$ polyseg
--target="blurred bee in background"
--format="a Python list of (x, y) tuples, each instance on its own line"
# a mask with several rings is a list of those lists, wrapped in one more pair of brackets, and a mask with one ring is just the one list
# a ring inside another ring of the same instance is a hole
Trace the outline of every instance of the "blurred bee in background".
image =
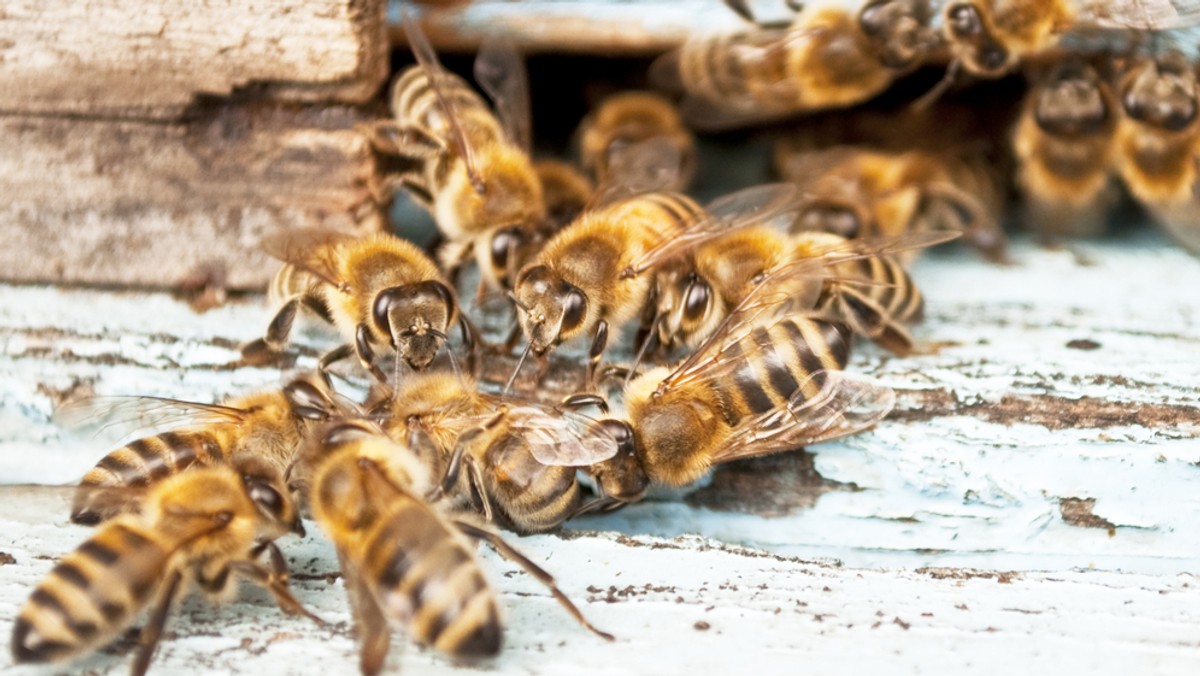
[[(910, 232), (950, 231), (962, 234), (965, 240), (994, 262), (1006, 260), (1007, 241), (1000, 220), (1003, 209), (1003, 189), (999, 177), (982, 154), (970, 153), (872, 150), (864, 147), (840, 146), (812, 151), (784, 139), (776, 145), (775, 162), (779, 175), (798, 184), (807, 196), (793, 227), (794, 232), (823, 231), (849, 238), (895, 237)], [(915, 248), (899, 257), (905, 263), (917, 252)]]
[(1172, 50), (1155, 57), (1139, 59), (1132, 64), (1120, 82), (1119, 90), (1122, 112), (1117, 131), (1117, 166), (1129, 192), (1155, 216), (1166, 229), (1191, 251), (1200, 253), (1200, 92), (1197, 79), (1197, 67), (1180, 52)]
[[(543, 238), (547, 238), (577, 218), (592, 202), (595, 191), (595, 187), (592, 181), (578, 169), (569, 163), (557, 160), (543, 159), (535, 162), (534, 167), (542, 186), (546, 211), (546, 218), (540, 231)], [(524, 258), (519, 260), (523, 264)]]
[(447, 338), (451, 326), (458, 323), (469, 352), (473, 355), (476, 343), (474, 329), (460, 312), (457, 297), (435, 263), (415, 245), (392, 235), (380, 234), (358, 238), (334, 230), (304, 229), (284, 232), (263, 241), (266, 252), (286, 263), (273, 280), (269, 297), (282, 304), (266, 331), (266, 336), (242, 347), (243, 358), (250, 363), (259, 363), (282, 351), (287, 344), (297, 312), (304, 307), (335, 326), (347, 343), (321, 357), (319, 368), (322, 373), (332, 364), (353, 355), (377, 380), (386, 381), (386, 376), (374, 362), (377, 352), (394, 352), (397, 372), (402, 362), (416, 371), (428, 367)]
[(855, 13), (836, 6), (805, 8), (788, 27), (767, 26), (731, 34), (693, 38), (655, 63), (651, 69), (651, 79), (663, 89), (685, 92), (684, 116), (698, 128), (712, 130), (758, 123), (825, 109), (851, 106), (871, 99), (891, 86), (898, 78), (922, 64), (937, 41), (930, 25), (931, 11), (928, 0), (870, 0)]
[(695, 140), (689, 130), (685, 127), (678, 111), (671, 102), (652, 92), (630, 91), (616, 94), (607, 98), (582, 121), (577, 132), (581, 161), (601, 185), (635, 185), (641, 191), (682, 191), (688, 186), (696, 170)]
[[(583, 494), (576, 478), (577, 469), (601, 465), (600, 471), (630, 458), (616, 458), (619, 444), (604, 425), (571, 409), (578, 405), (596, 400), (585, 397), (571, 399), (571, 406), (550, 407), (486, 395), (479, 391), (474, 381), (443, 372), (426, 372), (408, 378), (378, 403), (387, 435), (421, 455), (424, 462), (443, 478), (435, 495), (453, 495), (492, 522), (522, 534), (553, 530), (577, 511)], [(621, 486), (602, 486), (626, 497), (631, 491)]]
[(317, 377), (300, 377), (281, 388), (230, 398), (217, 405), (149, 397), (96, 398), (63, 407), (54, 415), (59, 422), (72, 426), (104, 420), (108, 426), (137, 421), (140, 427), (169, 425), (171, 430), (137, 439), (111, 452), (83, 477), (72, 504), (71, 522), (91, 525), (129, 510), (136, 505), (127, 499), (138, 494), (127, 489), (150, 486), (197, 466), (227, 465), (239, 471), (265, 464), (281, 477), (315, 421), (323, 420), (343, 406)]
[(1023, 199), (1027, 228), (1046, 236), (1082, 236), (1098, 234), (1119, 194), (1112, 176), (1117, 125), (1120, 115), (1109, 83), (1090, 65), (1079, 58), (1068, 58), (1055, 65), (1037, 81), (1027, 96), (1012, 137), (1013, 151), (1017, 165), (1015, 181)]
[(208, 595), (220, 600), (237, 592), (237, 578), (246, 578), (268, 588), (284, 611), (321, 621), (302, 607), (287, 588), (287, 564), (273, 540), (297, 528), (298, 515), (275, 470), (266, 463), (237, 470), (223, 466), (199, 468), (171, 476), (145, 490), (137, 512), (105, 522), (86, 542), (63, 558), (40, 583), (16, 617), (11, 645), (15, 663), (58, 662), (78, 657), (111, 641), (131, 625), (146, 606), (153, 606), (148, 624), (143, 627), (132, 673), (139, 676), (147, 671), (171, 608), (193, 582)]
[(1099, 0), (952, 0), (942, 7), (942, 38), (950, 53), (951, 64), (947, 75), (951, 80), (959, 67), (973, 76), (990, 79), (1010, 73), (1026, 56), (1043, 54), (1058, 46), (1065, 34), (1101, 30), (1119, 30), (1134, 32), (1175, 28), (1195, 23), (1200, 17), (1200, 4), (1170, 0), (1128, 1)]
[(309, 466), (310, 483), (303, 488), (315, 519), (336, 545), (362, 648), (360, 664), (364, 675), (381, 671), (388, 652), (390, 619), (402, 622), (416, 641), (460, 660), (496, 656), (501, 646), (502, 627), (495, 596), (474, 553), (471, 539), (484, 541), (546, 585), (559, 603), (586, 628), (610, 640), (611, 636), (592, 627), (554, 583), (555, 579), (494, 533), (461, 519), (452, 519), (435, 510), (424, 498), (434, 489), (428, 466), (406, 447), (389, 439), (375, 426), (365, 421), (334, 423), (317, 436), (298, 461)]
[(482, 47), (475, 66), (476, 79), (496, 103), (496, 114), (465, 81), (442, 67), (433, 49), (414, 21), (407, 17), (402, 23), (418, 64), (399, 74), (391, 89), (392, 120), (379, 122), (368, 130), (375, 151), (385, 156), (411, 159), (411, 168), (389, 177), (387, 186), (400, 185), (431, 212), (446, 242), (438, 256), (453, 278), (461, 264), (474, 255), (484, 282), (493, 290), (509, 286), (516, 266), (505, 258), (507, 252), (534, 238), (545, 213), (542, 187), (529, 154), (530, 144), (528, 85), (521, 56), (506, 43), (488, 42)]

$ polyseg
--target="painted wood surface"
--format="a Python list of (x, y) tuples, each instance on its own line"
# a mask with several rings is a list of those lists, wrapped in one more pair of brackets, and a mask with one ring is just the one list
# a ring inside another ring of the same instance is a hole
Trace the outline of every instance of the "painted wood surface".
[(0, 5), (0, 112), (7, 114), (44, 114), (176, 119), (199, 97), (225, 96), (250, 89), (258, 96), (294, 101), (326, 101), (361, 102), (373, 96), (387, 75), (387, 45), (384, 0), (265, 0), (248, 5), (237, 0), (162, 3), (149, 0), (7, 0)]
[[(596, 623), (619, 636), (610, 646), (574, 626), (536, 582), (491, 554), (485, 559), (507, 607), (510, 629), (505, 652), (486, 668), (505, 673), (696, 673), (699, 669), (845, 673), (849, 667), (907, 673), (1196, 673), (1200, 657), (1200, 395), (1200, 264), (1152, 232), (1130, 233), (1056, 252), (1019, 243), (1014, 267), (989, 266), (962, 249), (930, 253), (913, 273), (928, 295), (928, 319), (917, 335), (942, 349), (900, 360), (864, 346), (852, 364), (898, 390), (898, 411), (869, 434), (719, 471), (707, 487), (573, 523), (563, 533), (519, 539), (518, 545), (547, 566)], [(170, 396), (206, 401), (281, 382), (278, 369), (233, 368), (237, 345), (264, 330), (270, 313), (257, 296), (199, 315), (168, 294), (6, 286), (0, 318), (0, 475), (6, 483), (67, 483), (108, 451), (107, 442), (64, 431), (50, 419), (55, 403), (84, 392)], [(331, 549), (319, 535), (284, 543), (303, 600), (336, 624), (325, 630), (281, 615), (260, 592), (218, 610), (193, 600), (171, 627), (157, 668), (177, 672), (279, 670), (348, 673), (354, 668), (350, 618)], [(0, 547), (14, 562), (0, 566), (0, 633), (9, 631), (16, 608), (54, 559), (83, 540), (86, 530), (67, 525), (61, 489), (5, 488)], [(396, 640), (397, 668), (449, 673), (459, 667)], [(100, 655), (78, 666), (103, 673), (124, 671), (128, 656)], [(327, 335), (311, 330), (301, 338), (301, 367), (329, 344)]]

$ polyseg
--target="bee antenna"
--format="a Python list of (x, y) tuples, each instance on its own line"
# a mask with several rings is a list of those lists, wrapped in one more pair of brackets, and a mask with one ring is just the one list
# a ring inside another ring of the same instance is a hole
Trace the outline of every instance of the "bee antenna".
[(507, 396), (511, 389), (531, 350), (532, 345), (532, 341), (527, 343), (527, 344), (521, 355), (515, 368), (502, 391), (501, 396)]
[(950, 62), (943, 78), (928, 91), (915, 101), (912, 105), (914, 110), (918, 112), (924, 112), (954, 84), (957, 78), (960, 67), (960, 60), (956, 58)]
[(506, 296), (515, 303), (519, 309), (529, 312), (530, 308), (519, 300), (514, 291), (510, 290), (506, 292)]

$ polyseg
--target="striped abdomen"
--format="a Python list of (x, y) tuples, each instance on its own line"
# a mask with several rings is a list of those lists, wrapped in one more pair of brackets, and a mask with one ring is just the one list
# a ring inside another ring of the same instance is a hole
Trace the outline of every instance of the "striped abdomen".
[(639, 225), (654, 243), (675, 235), (707, 216), (706, 212), (696, 201), (681, 193), (673, 192), (650, 192), (613, 205), (616, 211), (614, 215), (619, 219), (628, 219)]
[(514, 431), (499, 438), (485, 449), (482, 465), (486, 489), (495, 506), (514, 531), (524, 534), (548, 531), (560, 525), (579, 504), (581, 492), (576, 479), (576, 467), (548, 466), (538, 461), (518, 433)]
[(105, 643), (132, 624), (164, 578), (169, 556), (168, 549), (143, 529), (128, 522), (113, 522), (103, 527), (81, 546), (64, 557), (41, 582), (20, 611), (15, 624), (11, 645), (15, 662), (46, 662), (67, 659)]
[(789, 401), (798, 402), (816, 395), (825, 382), (824, 371), (843, 369), (849, 358), (852, 335), (849, 327), (841, 323), (805, 317), (790, 317), (768, 326), (755, 328), (723, 355), (722, 360), (731, 360), (732, 370), (728, 376), (714, 380), (712, 385), (723, 404), (720, 408), (727, 424), (732, 427), (752, 416), (776, 410), (787, 405)]
[(686, 42), (679, 54), (679, 76), (684, 87), (692, 93), (714, 103), (755, 101), (768, 108), (786, 108), (795, 104), (794, 88), (780, 85), (788, 81), (788, 61), (787, 32), (780, 30), (763, 30), (753, 32), (721, 35)]
[[(399, 124), (404, 127), (414, 127), (435, 139), (449, 142), (452, 131), (441, 102), (431, 87), (426, 71), (421, 66), (413, 66), (401, 74), (394, 83), (392, 91), (392, 110)], [(462, 123), (463, 118), (470, 118), (472, 137), (476, 142), (483, 141), (475, 136), (480, 133), (491, 136), (491, 140), (500, 141), (504, 139), (502, 128), (483, 99), (462, 78), (444, 71), (439, 82), (443, 100), (452, 107)]]
[(71, 522), (83, 524), (94, 524), (124, 511), (134, 497), (117, 491), (105, 491), (109, 488), (146, 487), (195, 465), (208, 465), (227, 462), (233, 439), (216, 425), (200, 430), (168, 432), (134, 441), (109, 453), (83, 477), (72, 505)]
[(462, 538), (426, 506), (411, 498), (396, 496), (364, 530), (364, 538), (359, 544), (358, 567), (386, 615), (407, 622), (409, 631), (419, 643), (431, 646), (451, 656), (478, 657), (495, 655), (499, 650), (502, 630), (494, 594), (488, 585), (478, 562)]
[(871, 256), (846, 265), (848, 276), (863, 278), (868, 284), (856, 285), (852, 282), (835, 284), (825, 306), (833, 309), (835, 315), (847, 321), (858, 332), (889, 350), (903, 354), (913, 349), (913, 341), (906, 327), (922, 318), (924, 309), (923, 296), (901, 264), (890, 256)]

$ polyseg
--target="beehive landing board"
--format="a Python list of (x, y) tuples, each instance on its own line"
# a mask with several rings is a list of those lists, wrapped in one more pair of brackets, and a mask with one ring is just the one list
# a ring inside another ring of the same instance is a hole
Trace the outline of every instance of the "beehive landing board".
[[(954, 249), (925, 257), (913, 273), (930, 298), (922, 340), (952, 342), (938, 352), (898, 360), (864, 348), (853, 364), (900, 391), (899, 411), (872, 433), (724, 474), (690, 500), (647, 503), (610, 516), (586, 519), (563, 534), (523, 538), (517, 544), (549, 569), (595, 623), (619, 636), (608, 646), (571, 622), (537, 583), (491, 553), (485, 556), (511, 625), (503, 655), (485, 668), (502, 673), (755, 672), (1030, 673), (1194, 674), (1200, 664), (1200, 374), (1200, 263), (1146, 231), (1055, 252), (1020, 243), (1014, 267), (993, 267)], [(263, 330), (269, 314), (257, 298), (198, 315), (168, 295), (7, 286), (0, 309), (0, 477), (11, 483), (60, 483), (75, 479), (107, 449), (63, 433), (48, 420), (54, 401), (84, 390), (211, 399), (280, 381), (277, 370), (223, 368), (236, 357), (236, 345)], [(221, 609), (191, 601), (171, 623), (155, 667), (159, 673), (351, 673), (355, 664), (349, 614), (328, 541), (314, 534), (304, 541), (284, 541), (300, 599), (334, 624), (327, 629), (281, 615), (258, 590)], [(16, 609), (54, 560), (84, 539), (87, 530), (66, 524), (62, 490), (11, 487), (1, 489), (0, 633), (8, 635)], [(413, 673), (450, 673), (461, 668), (396, 638), (392, 666)], [(77, 670), (119, 674), (128, 668), (128, 645), (77, 664)], [(319, 335), (304, 340), (315, 354)]]

